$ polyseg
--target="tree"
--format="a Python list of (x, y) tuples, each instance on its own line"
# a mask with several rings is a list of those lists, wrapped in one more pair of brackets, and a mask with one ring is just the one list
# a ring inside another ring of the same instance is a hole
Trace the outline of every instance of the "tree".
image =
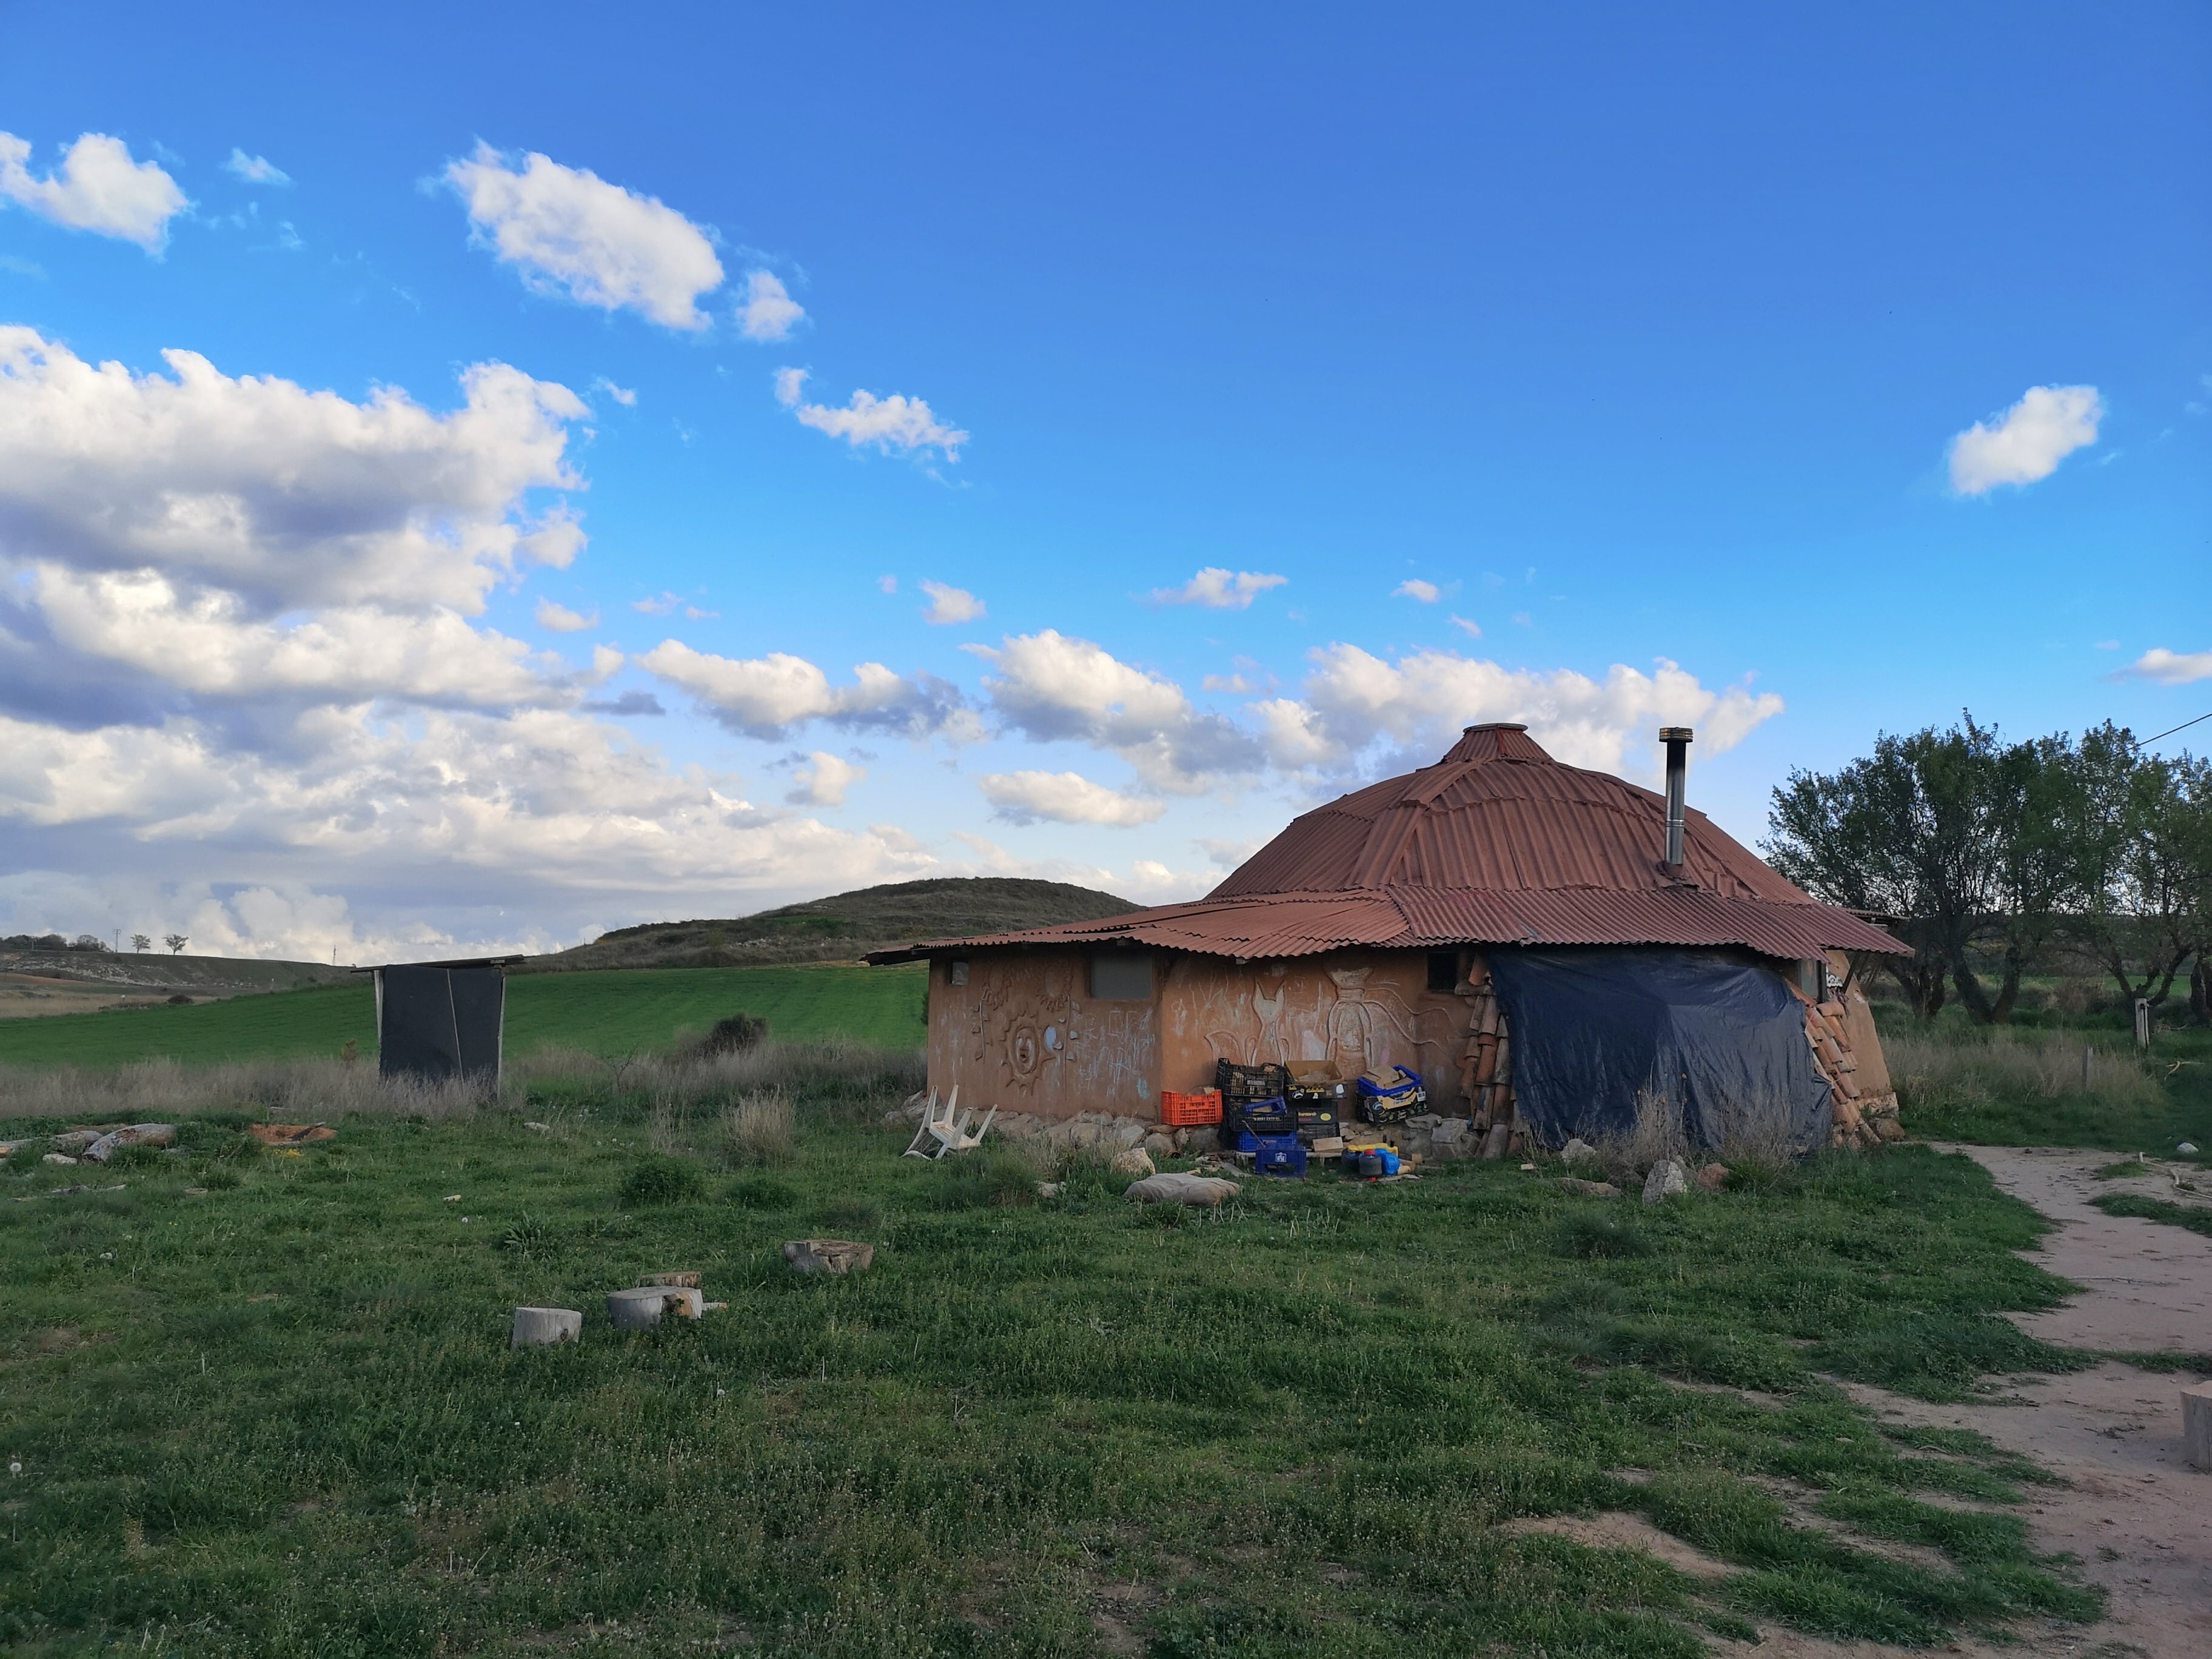
[(141, 933), (133, 933), (131, 937), (134, 951), (142, 953), (149, 949), (152, 942), (150, 937)]
[(163, 941), (173, 954), (179, 954), (188, 941), (187, 936), (173, 933), (164, 936)]
[(2191, 978), (2191, 1005), (2202, 996), (2202, 954), (2212, 942), (2212, 765), (2187, 754), (2169, 757), (2142, 754), (2128, 730), (2107, 723), (2085, 735), (2073, 757), (2068, 844), (2071, 877), (2067, 931), (2069, 942), (2112, 978), (2125, 1002), (2145, 998), (2155, 1007), (2166, 1000), (2183, 965), (2197, 963)]

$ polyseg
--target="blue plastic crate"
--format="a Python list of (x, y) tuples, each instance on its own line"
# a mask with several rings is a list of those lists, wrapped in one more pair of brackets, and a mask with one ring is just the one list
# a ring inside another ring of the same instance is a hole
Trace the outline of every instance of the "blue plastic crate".
[(1301, 1177), (1307, 1173), (1308, 1156), (1304, 1147), (1295, 1144), (1288, 1147), (1272, 1147), (1256, 1151), (1255, 1157), (1255, 1170), (1261, 1175)]
[(1243, 1152), (1280, 1152), (1297, 1149), (1300, 1145), (1297, 1135), (1293, 1132), (1280, 1133), (1256, 1133), (1249, 1129), (1239, 1129), (1234, 1150)]

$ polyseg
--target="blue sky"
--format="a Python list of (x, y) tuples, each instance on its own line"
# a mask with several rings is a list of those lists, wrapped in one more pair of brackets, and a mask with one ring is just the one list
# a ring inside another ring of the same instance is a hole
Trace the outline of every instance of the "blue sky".
[(2119, 719), (2148, 733), (2212, 708), (2212, 608), (2206, 601), (2211, 19), (2197, 6), (1863, 8), (1821, 19), (1756, 8), (992, 9), (387, 7), (341, 21), (301, 8), (8, 5), (0, 77), (0, 928), (185, 930), (207, 948), (357, 958), (483, 945), (556, 945), (641, 918), (737, 912), (879, 879), (1000, 871), (1086, 881), (1146, 901), (1194, 895), (1307, 804), (1434, 756), (1468, 720), (1523, 718), (1561, 757), (1648, 776), (1662, 721), (1697, 724), (1692, 799), (1755, 842), (1775, 783), (1965, 708), (2019, 734)]

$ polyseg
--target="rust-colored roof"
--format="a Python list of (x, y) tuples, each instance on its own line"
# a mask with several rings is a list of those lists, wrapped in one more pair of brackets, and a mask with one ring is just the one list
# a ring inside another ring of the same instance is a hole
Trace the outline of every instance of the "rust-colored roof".
[(1694, 810), (1686, 814), (1684, 872), (1663, 866), (1664, 799), (1611, 775), (1559, 764), (1518, 726), (1473, 726), (1438, 763), (1357, 791), (1298, 817), (1202, 900), (1088, 921), (955, 940), (932, 941), (870, 955), (878, 963), (956, 949), (1119, 942), (1251, 958), (1298, 956), (1351, 945), (1395, 947), (1474, 944), (1743, 945), (1777, 957), (1806, 957), (1831, 948), (1905, 953), (1895, 939), (1845, 910), (1817, 903)]

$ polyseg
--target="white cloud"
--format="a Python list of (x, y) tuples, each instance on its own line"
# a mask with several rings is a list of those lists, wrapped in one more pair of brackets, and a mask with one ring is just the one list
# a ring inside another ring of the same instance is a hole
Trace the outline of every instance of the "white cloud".
[(725, 274), (708, 231), (664, 204), (532, 152), (517, 172), (501, 153), (481, 143), (471, 157), (450, 162), (442, 177), (463, 197), (476, 236), (539, 291), (562, 291), (579, 302), (611, 310), (628, 307), (666, 327), (703, 330), (710, 321), (696, 301), (721, 284)]
[(1408, 578), (1400, 583), (1392, 592), (1392, 597), (1406, 597), (1425, 604), (1435, 604), (1441, 596), (1441, 591), (1436, 584), (1421, 579)]
[(2185, 684), (2212, 678), (2212, 650), (2179, 653), (2165, 647), (2154, 647), (2145, 652), (2130, 665), (2129, 672), (2167, 684)]
[(594, 379), (592, 385), (593, 391), (603, 392), (617, 404), (626, 407), (635, 406), (638, 397), (635, 390), (623, 388), (604, 375)]
[(1206, 854), (1209, 862), (1219, 869), (1232, 872), (1260, 850), (1266, 842), (1257, 839), (1234, 840), (1217, 838), (1200, 838), (1196, 844)]
[(1182, 793), (1200, 793), (1228, 778), (1256, 771), (1263, 757), (1259, 742), (1221, 715), (1196, 709), (1175, 681), (1122, 662), (1091, 642), (1048, 629), (1034, 635), (1007, 637), (999, 647), (965, 647), (994, 666), (985, 683), (993, 708), (1006, 726), (1038, 741), (1073, 740), (1112, 750), (1124, 757), (1152, 787)]
[(732, 731), (761, 738), (779, 739), (792, 729), (818, 720), (847, 728), (927, 737), (944, 730), (963, 705), (957, 689), (932, 676), (902, 677), (879, 663), (856, 665), (854, 684), (836, 688), (814, 663), (789, 653), (772, 653), (760, 659), (736, 659), (700, 652), (670, 638), (637, 659), (641, 666), (690, 694), (714, 719)]
[(556, 632), (578, 632), (597, 626), (599, 617), (596, 609), (586, 614), (569, 609), (548, 598), (541, 597), (537, 603), (534, 614), (538, 625)]
[(1207, 692), (1238, 694), (1249, 694), (1258, 689), (1241, 674), (1224, 675), (1208, 673), (1201, 678), (1201, 689)]
[(756, 270), (747, 273), (745, 295), (736, 310), (740, 329), (746, 338), (762, 342), (784, 340), (806, 313), (799, 305), (791, 299), (782, 282), (768, 270)]
[(866, 777), (866, 769), (828, 751), (815, 750), (793, 775), (798, 785), (787, 797), (788, 803), (835, 808), (843, 806), (848, 789)]
[(280, 186), (289, 185), (292, 181), (287, 173), (264, 157), (247, 155), (242, 149), (234, 147), (224, 166), (226, 171), (247, 183)]
[(2049, 476), (2069, 453), (2095, 442), (2103, 407), (2097, 388), (2089, 386), (2038, 386), (2031, 387), (2016, 404), (1990, 422), (1978, 422), (1953, 439), (1948, 455), (1951, 487), (1960, 495), (1981, 495), (2002, 484), (2025, 485)]
[(980, 790), (995, 808), (994, 816), (1018, 824), (1040, 821), (1132, 827), (1155, 821), (1165, 811), (1165, 802), (1127, 794), (1092, 781), (1073, 771), (1022, 770), (1011, 773), (985, 775), (978, 780)]
[(1711, 754), (1732, 747), (1760, 722), (1783, 711), (1780, 697), (1736, 685), (1717, 693), (1664, 658), (1650, 675), (1615, 664), (1601, 682), (1570, 670), (1520, 671), (1443, 650), (1419, 650), (1390, 664), (1352, 645), (1339, 643), (1316, 649), (1300, 700), (1276, 699), (1256, 706), (1272, 760), (1287, 769), (1342, 768), (1377, 740), (1432, 758), (1449, 746), (1465, 725), (1496, 720), (1522, 721), (1537, 741), (1567, 763), (1619, 772), (1630, 745), (1649, 746), (1661, 724), (1695, 725), (1701, 750)]
[(535, 488), (580, 489), (565, 459), (566, 422), (586, 412), (573, 392), (493, 362), (464, 371), (465, 406), (441, 416), (391, 387), (357, 403), (273, 376), (228, 378), (193, 351), (163, 353), (173, 376), (134, 374), (113, 362), (94, 366), (25, 326), (0, 325), (0, 560), (48, 562), (88, 571), (158, 570), (177, 585), (218, 586), (264, 613), (320, 604), (371, 602), (398, 609), (478, 611), (489, 585), (527, 562), (566, 566), (584, 539), (572, 516), (557, 507), (528, 515), (524, 497)]
[(980, 618), (986, 614), (986, 604), (967, 590), (926, 579), (920, 585), (930, 601), (922, 612), (925, 622), (933, 625), (956, 624)]
[(0, 195), (58, 224), (136, 242), (149, 252), (159, 252), (166, 243), (167, 222), (191, 204), (169, 174), (153, 161), (133, 162), (125, 142), (104, 134), (85, 132), (64, 152), (60, 167), (43, 178), (34, 177), (26, 167), (32, 148), (27, 140), (0, 131)]
[(799, 422), (829, 435), (843, 438), (854, 447), (871, 443), (884, 453), (939, 449), (947, 460), (957, 460), (959, 447), (969, 441), (970, 434), (939, 421), (924, 400), (895, 393), (881, 398), (864, 390), (855, 390), (844, 408), (799, 403), (805, 372), (786, 368), (776, 373), (777, 400), (794, 409)]
[(1147, 597), (1154, 604), (1193, 604), (1214, 608), (1248, 609), (1258, 593), (1287, 583), (1288, 578), (1279, 574), (1231, 571), (1224, 568), (1209, 567), (1200, 569), (1187, 583), (1179, 587), (1154, 589)]
[(896, 593), (898, 583), (896, 575), (886, 574), (878, 577), (876, 584), (879, 592), (888, 595)]
[(1483, 631), (1477, 623), (1454, 614), (1449, 617), (1449, 623), (1462, 631), (1471, 638), (1480, 638)]
[(672, 592), (665, 591), (659, 594), (639, 599), (630, 602), (632, 609), (646, 615), (664, 616), (670, 614), (683, 603), (680, 597)]

